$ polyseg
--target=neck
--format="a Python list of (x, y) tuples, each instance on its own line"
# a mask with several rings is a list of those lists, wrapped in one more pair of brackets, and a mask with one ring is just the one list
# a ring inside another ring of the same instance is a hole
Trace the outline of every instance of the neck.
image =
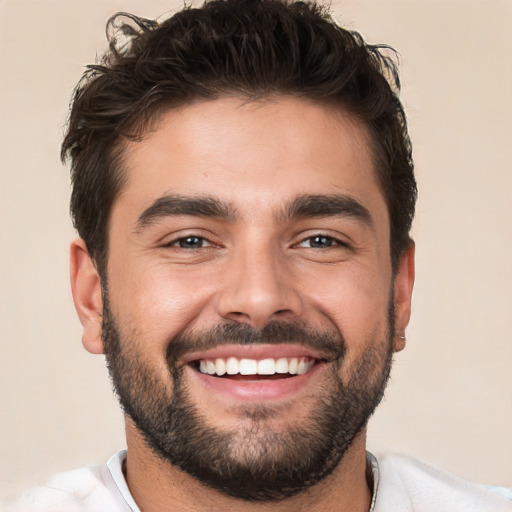
[(126, 464), (126, 478), (129, 489), (140, 509), (146, 512), (164, 512), (168, 511), (179, 512), (253, 512), (282, 512), (292, 510), (299, 512), (368, 512), (372, 495), (366, 479), (365, 431), (356, 437), (340, 463), (333, 473), (317, 484), (298, 495), (275, 502), (251, 502), (231, 497), (208, 487), (161, 458), (148, 448), (140, 435), (131, 422), (127, 420), (127, 438), (128, 454)]

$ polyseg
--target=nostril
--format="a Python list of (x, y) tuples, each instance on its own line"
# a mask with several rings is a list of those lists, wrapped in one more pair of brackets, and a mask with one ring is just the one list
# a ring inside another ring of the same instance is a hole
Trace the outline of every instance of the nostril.
[(242, 312), (236, 311), (234, 311), (230, 313), (232, 316), (241, 317), (247, 317), (248, 315)]

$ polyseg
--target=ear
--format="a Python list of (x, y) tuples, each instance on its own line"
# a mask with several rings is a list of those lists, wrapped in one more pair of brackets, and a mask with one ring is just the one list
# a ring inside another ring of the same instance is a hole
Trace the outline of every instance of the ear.
[(101, 284), (99, 275), (87, 249), (85, 242), (81, 238), (72, 242), (70, 249), (70, 274), (72, 293), (76, 310), (83, 328), (82, 342), (86, 350), (94, 354), (103, 354), (103, 343), (101, 335), (102, 313), (102, 307)]
[(394, 282), (394, 305), (395, 321), (394, 348), (395, 352), (402, 350), (405, 346), (405, 329), (409, 322), (411, 311), (411, 301), (414, 282), (415, 270), (415, 243), (411, 240), (407, 249), (403, 251), (399, 261)]

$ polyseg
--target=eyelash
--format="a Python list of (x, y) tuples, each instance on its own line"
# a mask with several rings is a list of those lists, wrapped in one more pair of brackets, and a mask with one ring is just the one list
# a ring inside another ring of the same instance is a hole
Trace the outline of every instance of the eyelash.
[(216, 245), (205, 237), (197, 235), (191, 234), (186, 236), (175, 239), (164, 245), (164, 247), (173, 247), (188, 250), (201, 249), (205, 248), (204, 246), (198, 247), (185, 247), (179, 245), (187, 240), (194, 239), (198, 240), (201, 244), (207, 242), (211, 246)]
[(306, 242), (311, 241), (315, 239), (322, 239), (330, 244), (326, 247), (313, 247), (311, 246), (306, 248), (313, 249), (329, 249), (338, 246), (347, 246), (347, 244), (334, 237), (328, 235), (322, 234), (315, 234), (304, 239), (297, 245), (300, 246)]
[[(192, 234), (175, 239), (164, 245), (164, 247), (173, 247), (188, 250), (203, 249), (215, 245), (213, 242), (202, 236)], [(329, 245), (322, 247), (309, 246), (304, 248), (313, 249), (329, 249), (338, 246), (347, 246), (347, 244), (331, 236), (323, 234), (316, 234), (305, 238), (295, 245), (297, 247), (301, 247), (305, 243), (309, 241), (310, 242), (315, 239), (320, 239), (324, 240), (324, 243), (328, 243)], [(185, 247), (180, 244), (192, 239), (198, 240), (195, 242), (202, 245), (199, 247)], [(209, 243), (206, 247), (202, 243)]]

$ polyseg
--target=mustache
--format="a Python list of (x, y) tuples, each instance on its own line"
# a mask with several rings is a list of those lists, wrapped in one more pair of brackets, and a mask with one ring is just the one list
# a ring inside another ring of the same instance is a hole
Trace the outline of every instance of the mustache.
[(272, 322), (261, 328), (255, 328), (247, 324), (221, 324), (209, 329), (196, 332), (182, 332), (173, 337), (168, 344), (166, 357), (171, 368), (188, 353), (198, 351), (203, 351), (216, 348), (222, 345), (231, 344), (245, 345), (262, 344), (274, 345), (281, 344), (298, 344), (321, 353), (325, 359), (330, 360), (340, 359), (344, 357), (346, 350), (346, 343), (342, 333), (321, 332), (304, 325), (281, 322)]

